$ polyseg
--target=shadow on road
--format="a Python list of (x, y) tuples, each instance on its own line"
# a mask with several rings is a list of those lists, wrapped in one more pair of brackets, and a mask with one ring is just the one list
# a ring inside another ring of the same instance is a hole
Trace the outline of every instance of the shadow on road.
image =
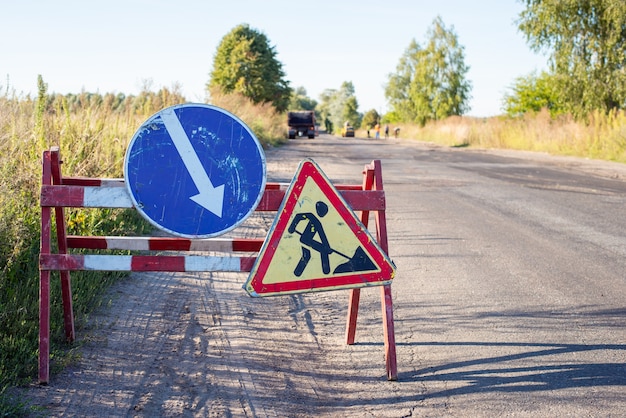
[(536, 348), (531, 351), (507, 355), (467, 360), (421, 369), (411, 373), (400, 374), (399, 381), (419, 380), (423, 382), (434, 381), (442, 381), (464, 383), (464, 387), (429, 394), (428, 397), (441, 396), (450, 396), (475, 392), (496, 391), (500, 392), (549, 390), (579, 387), (602, 386), (626, 386), (626, 363), (570, 363), (515, 367), (496, 367), (500, 364), (512, 361), (534, 358), (537, 363), (547, 363), (547, 356), (594, 351), (618, 350), (626, 353), (626, 345), (610, 344), (597, 344), (593, 345), (577, 344), (498, 343), (478, 342), (458, 342), (434, 343), (411, 343), (411, 345), (438, 347), (454, 346), (473, 347), (507, 347)]

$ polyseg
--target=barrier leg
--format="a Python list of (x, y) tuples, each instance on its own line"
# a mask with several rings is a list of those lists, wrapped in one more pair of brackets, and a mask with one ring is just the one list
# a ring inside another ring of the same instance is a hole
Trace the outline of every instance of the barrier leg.
[(360, 297), (360, 288), (351, 289), (349, 298), (348, 311), (346, 331), (346, 344), (351, 345), (355, 343), (356, 324), (357, 320)]
[(390, 285), (385, 285), (381, 287), (381, 303), (383, 319), (384, 342), (385, 348), (385, 354), (387, 375), (387, 379), (391, 381), (397, 380), (397, 364), (394, 323), (392, 298)]
[[(350, 289), (346, 330), (346, 344), (350, 345), (354, 344), (355, 340), (356, 327), (357, 321), (360, 298), (360, 289)], [(363, 175), (362, 190), (371, 190), (374, 182), (374, 171), (370, 165), (366, 165), (363, 171)], [(365, 228), (368, 228), (369, 218), (369, 211), (361, 211), (358, 215)]]
[(71, 284), (69, 271), (60, 271), (61, 288), (63, 305), (65, 337), (68, 342), (73, 342), (75, 339), (75, 334), (73, 310)]
[[(47, 384), (49, 379), (49, 361), (50, 339), (50, 270), (40, 270), (39, 303), (39, 364), (38, 373), (39, 383)], [(41, 223), (40, 254), (50, 254), (51, 246), (51, 209), (48, 207), (42, 207), (41, 212)], [(47, 150), (43, 155), (42, 184), (47, 185), (51, 184), (50, 154)]]
[[(383, 319), (383, 326), (385, 346), (385, 352), (387, 375), (388, 380), (397, 380), (397, 365), (393, 309), (391, 284), (381, 287), (381, 304)], [(377, 239), (383, 251), (389, 254), (387, 230), (386, 225), (386, 214), (384, 210), (374, 212)], [(373, 170), (374, 179), (373, 186), (373, 190), (383, 190), (382, 169), (380, 160), (374, 160), (370, 166)]]
[[(60, 276), (62, 297), (65, 335), (68, 342), (74, 341), (75, 333), (70, 273), (70, 271), (60, 271)], [(67, 254), (67, 237), (65, 220), (63, 207), (54, 207), (57, 233), (57, 238), (58, 252), (61, 254)], [(50, 154), (50, 163), (52, 182), (59, 185), (63, 184), (60, 165), (61, 163), (59, 147), (52, 147)]]
[(38, 375), (39, 383), (43, 384), (47, 384), (49, 379), (49, 370), (50, 316), (50, 271), (40, 271), (40, 288), (39, 297), (40, 301), (39, 332), (39, 370)]

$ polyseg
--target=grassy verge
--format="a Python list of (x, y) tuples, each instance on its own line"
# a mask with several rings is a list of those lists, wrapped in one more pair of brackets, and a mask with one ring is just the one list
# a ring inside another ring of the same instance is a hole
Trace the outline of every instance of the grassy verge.
[[(553, 120), (546, 111), (520, 118), (498, 117), (487, 118), (451, 117), (441, 121), (429, 123), (423, 127), (415, 125), (399, 125), (401, 138), (416, 139), (452, 146), (465, 146), (481, 148), (494, 148), (524, 150), (550, 153), (556, 155), (565, 155), (620, 162), (626, 162), (626, 113), (622, 111), (608, 114), (595, 113), (589, 116), (586, 121), (576, 121), (567, 115)], [(395, 125), (389, 127), (392, 133)]]
[(274, 146), (278, 146), (286, 142), (286, 115), (276, 112), (273, 107), (268, 104), (255, 105), (240, 94), (234, 94), (224, 95), (217, 91), (211, 92), (211, 103), (224, 109), (232, 113), (242, 120), (255, 134), (265, 148)]
[[(38, 264), (40, 229), (39, 191), (41, 179), (41, 159), (43, 151), (56, 144), (61, 148), (63, 175), (94, 177), (122, 177), (124, 155), (128, 144), (137, 128), (150, 116), (165, 107), (186, 101), (177, 91), (142, 92), (137, 97), (120, 94), (49, 95), (45, 84), (40, 78), (38, 98), (11, 96), (0, 88), (0, 416), (18, 416), (28, 413), (21, 401), (9, 396), (9, 388), (31, 382), (37, 377), (38, 335), (38, 300), (39, 278)], [(132, 210), (114, 209), (73, 209), (65, 211), (69, 234), (92, 235), (138, 235), (150, 233), (150, 226)], [(267, 108), (252, 106), (242, 98), (224, 96), (215, 103), (237, 115), (255, 132), (265, 147), (280, 144), (284, 139), (284, 118)], [(92, 311), (108, 301), (101, 298), (106, 289), (126, 274), (107, 272), (74, 272), (72, 276), (73, 304), (78, 331)], [(51, 366), (53, 374), (74, 358), (71, 347), (64, 342), (60, 286), (57, 273), (53, 273), (51, 295)]]

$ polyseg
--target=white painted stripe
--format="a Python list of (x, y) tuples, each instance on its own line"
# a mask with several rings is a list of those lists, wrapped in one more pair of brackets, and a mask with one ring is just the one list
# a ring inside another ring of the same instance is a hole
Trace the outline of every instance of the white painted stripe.
[(85, 270), (112, 271), (131, 271), (131, 264), (132, 256), (112, 255), (84, 255), (84, 266)]
[(215, 187), (209, 177), (174, 110), (171, 108), (167, 108), (160, 111), (160, 116), (186, 168), (200, 194), (191, 197), (189, 198), (221, 218), (223, 209), (224, 185)]
[(231, 252), (233, 247), (232, 239), (208, 239), (206, 240), (195, 240), (191, 241), (190, 251), (206, 251), (227, 252)]
[(135, 250), (140, 251), (149, 251), (149, 239), (146, 239), (146, 237), (134, 237), (110, 236), (106, 238), (107, 244), (107, 248), (110, 249)]
[(237, 272), (241, 271), (241, 262), (239, 257), (222, 257), (200, 256), (185, 256), (185, 271), (192, 272), (217, 271), (232, 271)]
[(84, 187), (84, 207), (96, 207), (119, 208), (132, 208), (133, 206), (132, 202), (125, 187)]

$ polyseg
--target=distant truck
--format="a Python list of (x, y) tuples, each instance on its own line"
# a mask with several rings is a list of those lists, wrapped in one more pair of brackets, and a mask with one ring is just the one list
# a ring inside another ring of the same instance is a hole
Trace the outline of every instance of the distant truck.
[(315, 139), (315, 116), (314, 111), (295, 111), (293, 112), (288, 112), (288, 125), (289, 129), (288, 134), (289, 139), (295, 139), (296, 136), (301, 137), (306, 136), (310, 139)]

